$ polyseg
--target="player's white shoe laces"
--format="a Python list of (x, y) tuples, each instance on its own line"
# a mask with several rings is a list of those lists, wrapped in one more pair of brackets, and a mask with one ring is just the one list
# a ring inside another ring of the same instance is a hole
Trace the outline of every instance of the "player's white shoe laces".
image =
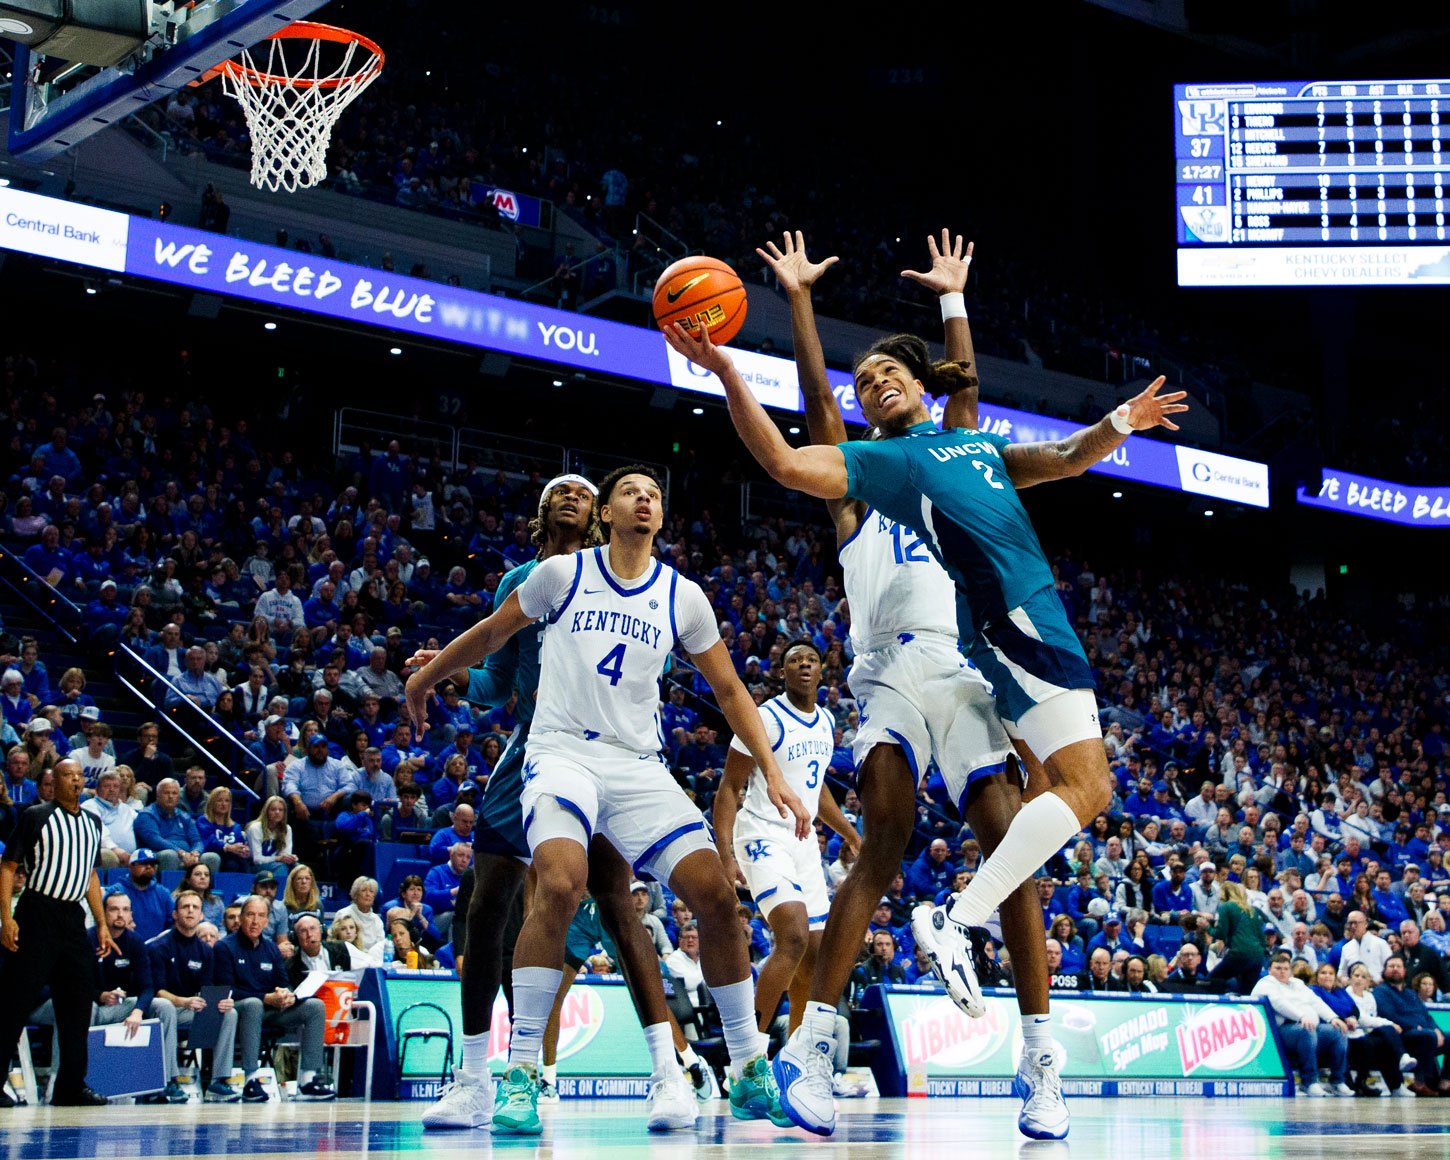
[(781, 1106), (794, 1123), (807, 1130), (820, 1135), (829, 1135), (834, 1131), (836, 1120), (833, 1077), (834, 1042), (816, 1041), (809, 1036), (807, 1027), (802, 1025), (790, 1037), (773, 1062), (773, 1070), (780, 1093)]
[(927, 951), (934, 973), (943, 984), (950, 998), (970, 1018), (980, 1018), (985, 1012), (985, 1002), (980, 987), (973, 957), (974, 953), (970, 936), (967, 930), (949, 917), (946, 906), (921, 904), (914, 909), (911, 922), (916, 943)]
[(1042, 1052), (1023, 1052), (1014, 1081), (1014, 1093), (1025, 1101), (1018, 1120), (1019, 1130), (1028, 1137), (1039, 1140), (1054, 1140), (1066, 1138), (1070, 1121), (1068, 1109), (1062, 1094), (1060, 1076), (1053, 1053), (1049, 1050)]
[(489, 1125), (494, 1111), (494, 1087), (491, 1075), (480, 1079), (467, 1074), (460, 1068), (455, 1068), (452, 1081), (446, 1084), (440, 1097), (423, 1115), (422, 1122), (425, 1129), (475, 1128)]
[(649, 1131), (664, 1131), (693, 1128), (697, 1120), (699, 1109), (693, 1090), (681, 1071), (676, 1067), (661, 1075), (652, 1076), (647, 1103), (648, 1118), (647, 1125)]

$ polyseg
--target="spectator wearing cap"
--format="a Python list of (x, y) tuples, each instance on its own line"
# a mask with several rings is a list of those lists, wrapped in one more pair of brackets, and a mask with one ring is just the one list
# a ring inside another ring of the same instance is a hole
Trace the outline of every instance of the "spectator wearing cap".
[(314, 732), (308, 739), (304, 757), (287, 765), (283, 782), (283, 795), (288, 801), (292, 815), (291, 820), (299, 858), (315, 865), (318, 846), (327, 818), (351, 792), (352, 780), (341, 761), (331, 756), (325, 735)]
[(193, 645), (185, 652), (185, 672), (171, 680), (172, 686), (166, 695), (166, 705), (171, 706), (179, 705), (184, 700), (188, 700), (209, 713), (226, 686), (216, 674), (206, 671), (206, 652), (202, 647)]
[(1102, 927), (1087, 943), (1084, 951), (1090, 957), (1095, 948), (1104, 948), (1108, 951), (1110, 958), (1120, 950), (1132, 952), (1133, 947), (1123, 928), (1122, 915), (1117, 911), (1109, 910), (1101, 917)]
[(671, 944), (662, 921), (652, 910), (651, 891), (649, 884), (638, 880), (630, 882), (631, 897), (637, 918), (645, 928), (657, 953), (662, 959), (671, 954)]
[(408, 598), (412, 601), (423, 604), (430, 614), (436, 614), (442, 605), (442, 586), (433, 575), (431, 561), (424, 556), (415, 563), (412, 578), (406, 581)]
[(1198, 878), (1190, 884), (1194, 912), (1210, 919), (1215, 918), (1223, 895), (1222, 886), (1218, 880), (1218, 872), (1215, 863), (1206, 859), (1197, 865)]
[(161, 868), (167, 870), (186, 869), (201, 861), (205, 862), (215, 874), (220, 868), (220, 856), (214, 853), (205, 853), (195, 821), (189, 812), (181, 808), (181, 787), (174, 778), (165, 778), (157, 784), (155, 800), (140, 811), (133, 826), (138, 845), (153, 850)]
[(287, 940), (291, 924), (291, 918), (284, 901), (278, 897), (280, 881), (277, 875), (271, 870), (260, 870), (254, 876), (250, 896), (261, 898), (267, 905), (267, 918), (262, 936), (268, 941)]
[(111, 631), (102, 638), (108, 641), (114, 637), (126, 620), (128, 613), (128, 607), (117, 599), (118, 586), (113, 579), (107, 578), (101, 581), (94, 597), (86, 606), (84, 616), (86, 627), (93, 636)]
[(100, 774), (116, 767), (117, 762), (113, 752), (109, 752), (111, 732), (109, 725), (86, 718), (81, 718), (89, 727), (84, 748), (72, 748), (67, 755), (81, 765), (88, 787), (94, 787)]
[(157, 885), (156, 878), (158, 866), (157, 856), (150, 848), (140, 847), (129, 856), (128, 876), (107, 889), (106, 894), (122, 892), (130, 899), (135, 933), (144, 942), (161, 933), (169, 923), (173, 907), (170, 894)]
[(293, 756), (286, 730), (286, 718), (279, 714), (271, 714), (262, 719), (262, 737), (250, 744), (249, 749), (261, 764), (271, 790), (266, 796), (271, 796), (277, 792), (276, 787), (281, 785)]
[(113, 769), (104, 771), (96, 778), (96, 795), (82, 802), (81, 808), (95, 815), (102, 823), (101, 865), (104, 869), (127, 865), (137, 846), (134, 828), (138, 812), (131, 803), (122, 800), (120, 775)]

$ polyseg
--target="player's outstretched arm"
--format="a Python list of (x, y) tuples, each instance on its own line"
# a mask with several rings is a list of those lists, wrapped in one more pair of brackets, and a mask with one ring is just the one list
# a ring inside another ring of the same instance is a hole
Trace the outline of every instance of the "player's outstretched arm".
[(716, 846), (728, 878), (733, 884), (746, 885), (733, 852), (733, 833), (737, 815), (754, 763), (750, 757), (730, 748), (727, 753), (720, 786), (715, 796), (712, 818), (716, 834)]
[(788, 231), (783, 234), (783, 248), (771, 242), (756, 250), (774, 273), (791, 307), (794, 352), (805, 408), (808, 434), (812, 443), (834, 446), (847, 440), (849, 436), (829, 382), (811, 300), (811, 287), (839, 259), (833, 256), (813, 264), (806, 256), (802, 232), (797, 231), (794, 236)]
[(426, 703), (428, 694), (436, 685), (450, 676), (479, 663), (502, 647), (512, 636), (533, 621), (521, 609), (517, 592), (514, 592), (491, 614), (458, 636), (409, 677), (404, 690), (415, 732), (419, 737), (426, 729)]
[(847, 495), (848, 477), (844, 454), (835, 446), (812, 446), (792, 448), (741, 378), (727, 354), (710, 342), (707, 329), (701, 325), (699, 338), (693, 337), (677, 323), (664, 330), (667, 340), (675, 350), (705, 370), (715, 373), (724, 385), (728, 407), (737, 431), (751, 453), (772, 478), (786, 486), (823, 499), (838, 499)]
[(818, 808), (818, 819), (840, 836), (853, 854), (859, 854), (861, 842), (860, 834), (846, 817), (828, 786), (823, 786)]
[(795, 815), (795, 831), (798, 838), (805, 838), (811, 831), (811, 819), (798, 797), (786, 784), (776, 762), (757, 707), (736, 673), (724, 642), (718, 640), (707, 651), (691, 654), (692, 661), (708, 682), (731, 729), (747, 748), (756, 765), (765, 776), (769, 799), (778, 809), (783, 819)]
[[(962, 385), (948, 397), (943, 414), (943, 427), (976, 430), (978, 422), (977, 369), (970, 329), (964, 305), (958, 303), (960, 314), (954, 311), (944, 319), (945, 355), (948, 360), (966, 364), (973, 377), (972, 382)], [(939, 245), (933, 236), (926, 240), (933, 263), (928, 271), (903, 270), (900, 275), (910, 279), (944, 299), (951, 294), (964, 294), (975, 243), (964, 243), (961, 234), (953, 240), (948, 230), (943, 228)], [(949, 307), (943, 303), (944, 314)]]
[(1081, 429), (1062, 440), (1007, 445), (1002, 453), (1009, 476), (1018, 489), (1053, 480), (1080, 475), (1105, 458), (1125, 442), (1129, 434), (1159, 426), (1176, 431), (1179, 426), (1166, 416), (1190, 410), (1188, 405), (1180, 402), (1188, 393), (1179, 391), (1161, 395), (1157, 393), (1166, 380), (1160, 375), (1141, 393), (1119, 407), (1095, 425)]

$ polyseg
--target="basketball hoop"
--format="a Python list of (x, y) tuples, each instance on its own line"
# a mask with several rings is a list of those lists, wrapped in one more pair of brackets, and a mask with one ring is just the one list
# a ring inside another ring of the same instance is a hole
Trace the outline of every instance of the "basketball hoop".
[[(243, 107), (252, 140), (251, 184), (261, 189), (293, 191), (318, 184), (326, 178), (326, 156), (334, 126), (345, 108), (378, 77), (385, 59), (380, 47), (365, 36), (333, 26), (299, 20), (268, 37), (266, 69), (258, 68), (249, 49), (241, 50), (240, 59), (223, 62), (211, 75), (221, 74), (224, 90)], [(322, 62), (324, 45), (343, 45), (341, 60), (329, 72)], [(305, 42), (305, 48), (294, 47), (289, 63), (287, 43)]]

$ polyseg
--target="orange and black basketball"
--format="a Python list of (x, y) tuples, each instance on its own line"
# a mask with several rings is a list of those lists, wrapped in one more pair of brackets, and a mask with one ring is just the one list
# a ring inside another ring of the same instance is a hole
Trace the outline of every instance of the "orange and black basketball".
[(746, 316), (747, 300), (744, 286), (735, 271), (725, 262), (705, 256), (691, 256), (672, 264), (661, 275), (655, 287), (652, 306), (656, 324), (662, 329), (678, 321), (691, 335), (697, 335), (702, 321), (706, 324), (712, 343), (719, 345), (730, 342), (739, 331)]

